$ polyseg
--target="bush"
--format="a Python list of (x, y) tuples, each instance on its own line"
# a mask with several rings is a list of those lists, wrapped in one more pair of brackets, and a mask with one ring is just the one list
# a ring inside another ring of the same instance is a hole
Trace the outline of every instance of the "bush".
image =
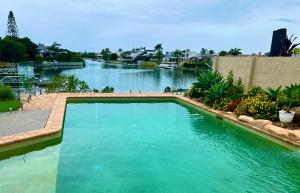
[(114, 92), (114, 88), (112, 87), (106, 86), (106, 87), (102, 89), (101, 93), (113, 93)]
[(80, 92), (87, 92), (90, 90), (87, 83), (84, 81), (79, 80), (75, 75), (63, 76), (65, 75), (59, 75), (61, 76), (57, 76), (51, 79), (48, 85), (48, 92), (70, 92), (70, 93), (79, 91)]
[(272, 102), (266, 94), (259, 93), (252, 97), (249, 97), (243, 100), (241, 104), (237, 106), (236, 111), (237, 116), (242, 115), (247, 115), (252, 117), (256, 119), (263, 119), (274, 120), (272, 121), (278, 120), (278, 111), (280, 110), (276, 102)]
[(0, 100), (4, 101), (5, 100), (12, 100), (14, 99), (14, 95), (12, 90), (9, 86), (1, 85), (0, 86)]
[(254, 87), (249, 90), (247, 92), (243, 97), (245, 99), (249, 98), (250, 97), (254, 97), (260, 94), (266, 95), (265, 94), (267, 93), (260, 87)]
[(213, 108), (218, 110), (225, 111), (229, 111), (230, 106), (232, 102), (233, 101), (229, 98), (224, 98), (220, 100), (215, 102), (213, 106)]
[(286, 95), (289, 100), (289, 103), (291, 103), (287, 106), (292, 107), (300, 106), (300, 84), (293, 84), (291, 85), (286, 87), (283, 91), (285, 95)]
[(208, 90), (213, 86), (218, 83), (222, 82), (222, 77), (220, 73), (218, 72), (217, 72), (207, 71), (209, 72), (201, 73), (199, 76), (196, 83), (194, 83), (193, 88), (194, 88), (193, 92), (194, 96), (191, 98), (196, 98), (203, 97)]
[(228, 91), (228, 83), (224, 82), (222, 82), (220, 83), (214, 84), (207, 92), (204, 100), (208, 105), (212, 105), (216, 101), (218, 101), (222, 99), (227, 95)]
[(276, 101), (278, 97), (281, 92), (281, 86), (275, 89), (269, 88), (267, 89), (267, 93), (270, 98), (272, 101)]

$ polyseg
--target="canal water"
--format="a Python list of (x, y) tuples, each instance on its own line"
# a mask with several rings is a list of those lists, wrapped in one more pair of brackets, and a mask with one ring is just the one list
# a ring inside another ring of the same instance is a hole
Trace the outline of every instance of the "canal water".
[[(176, 89), (184, 89), (189, 88), (196, 79), (197, 73), (192, 71), (178, 70), (165, 69), (157, 68), (143, 68), (139, 66), (135, 65), (109, 64), (101, 62), (86, 60), (84, 68), (78, 69), (67, 69), (61, 68), (45, 69), (41, 69), (37, 71), (41, 79), (50, 79), (50, 78), (61, 74), (66, 75), (70, 75), (74, 74), (81, 80), (86, 81), (91, 89), (95, 88), (97, 89), (101, 89), (106, 86), (114, 87), (116, 92), (121, 92), (138, 91), (140, 90), (146, 92), (162, 92), (166, 87), (170, 87)], [(34, 73), (33, 67), (27, 65), (18, 67), (25, 74), (29, 73), (30, 74)]]

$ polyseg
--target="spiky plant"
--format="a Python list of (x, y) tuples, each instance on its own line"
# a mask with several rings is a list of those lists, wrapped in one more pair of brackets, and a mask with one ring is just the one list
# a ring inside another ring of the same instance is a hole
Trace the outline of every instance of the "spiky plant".
[(299, 44), (300, 46), (300, 43), (294, 44), (294, 42), (297, 38), (296, 36), (295, 38), (293, 34), (290, 38), (287, 36), (280, 42), (282, 42), (282, 46), (280, 52), (280, 56), (291, 56), (293, 53), (294, 48), (296, 48)]
[(272, 101), (276, 101), (276, 100), (278, 97), (281, 91), (281, 86), (277, 88), (272, 89), (274, 88), (269, 88), (267, 89), (267, 93), (270, 98)]

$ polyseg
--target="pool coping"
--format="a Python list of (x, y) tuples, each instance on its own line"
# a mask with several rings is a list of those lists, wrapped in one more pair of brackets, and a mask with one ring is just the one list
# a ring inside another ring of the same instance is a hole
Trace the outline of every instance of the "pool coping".
[(61, 93), (56, 95), (56, 98), (48, 119), (45, 128), (24, 132), (10, 136), (0, 137), (0, 148), (10, 146), (16, 144), (54, 135), (61, 136), (63, 128), (64, 121), (65, 111), (67, 104), (67, 100), (70, 98), (83, 98), (90, 99), (117, 98), (170, 98), (185, 102), (193, 106), (213, 114), (221, 118), (245, 127), (257, 132), (271, 137), (298, 148), (300, 147), (300, 130), (289, 130), (269, 124), (259, 127), (256, 125), (240, 121), (233, 113), (220, 111), (211, 108), (202, 103), (196, 101), (181, 95), (177, 95), (169, 93), (141, 93), (137, 94), (133, 93), (90, 93)]

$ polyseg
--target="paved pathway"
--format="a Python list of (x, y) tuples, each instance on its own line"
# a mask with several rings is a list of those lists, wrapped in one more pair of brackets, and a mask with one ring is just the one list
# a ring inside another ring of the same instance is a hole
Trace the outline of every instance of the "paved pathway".
[(0, 137), (8, 136), (29, 131), (44, 128), (46, 124), (50, 114), (52, 108), (56, 99), (56, 94), (49, 94), (43, 95), (32, 96), (32, 100), (28, 103), (26, 102), (23, 107), (25, 111), (17, 111), (10, 113), (0, 113)]
[(51, 110), (49, 109), (45, 110), (25, 111), (17, 111), (10, 113), (0, 113), (0, 137), (2, 137), (20, 133), (33, 130), (44, 128), (47, 122)]

